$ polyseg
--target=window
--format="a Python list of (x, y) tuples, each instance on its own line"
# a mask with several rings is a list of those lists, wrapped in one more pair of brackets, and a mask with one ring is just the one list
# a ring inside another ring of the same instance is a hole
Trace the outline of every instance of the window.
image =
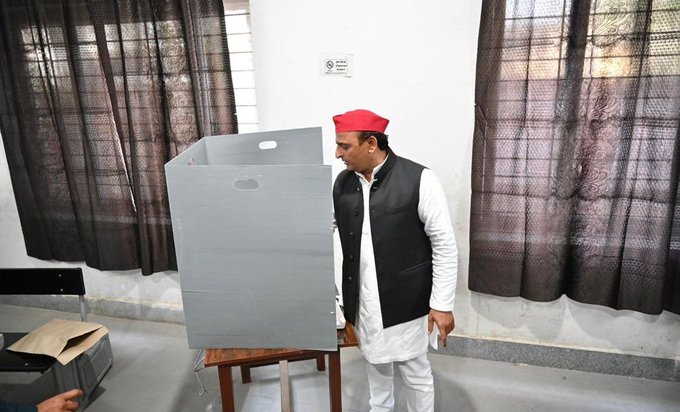
[(475, 131), (473, 151), (470, 266), (469, 286), (471, 290), (505, 296), (519, 296), (538, 301), (554, 300), (564, 293), (578, 301), (655, 314), (672, 306), (673, 281), (669, 276), (680, 273), (668, 257), (677, 253), (680, 213), (678, 190), (678, 134), (680, 126), (680, 5), (677, 0), (636, 1), (632, 0), (512, 0), (504, 1), (483, 1), (477, 68)]
[(258, 132), (258, 122), (254, 75), (253, 54), (251, 40), (250, 17), (249, 1), (224, 0), (225, 16), (232, 78), (236, 104), (239, 132), (243, 133)]
[[(230, 70), (223, 0), (188, 0), (165, 2), (133, 0), (56, 2), (49, 0), (8, 2), (3, 9), (3, 24), (0, 32), (3, 75), (0, 81), (5, 98), (0, 103), (2, 131), (13, 181), (22, 182), (14, 187), (29, 256), (70, 261), (84, 260), (90, 265), (104, 270), (142, 268), (144, 275), (175, 267), (164, 166), (167, 161), (204, 136), (237, 133), (236, 104)], [(242, 121), (256, 124), (256, 117), (248, 116), (247, 90)], [(235, 39), (234, 53), (244, 52)]]

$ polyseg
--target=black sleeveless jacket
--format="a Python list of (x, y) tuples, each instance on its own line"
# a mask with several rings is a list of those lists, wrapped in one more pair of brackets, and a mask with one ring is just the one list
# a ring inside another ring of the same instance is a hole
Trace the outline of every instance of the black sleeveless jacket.
[(405, 158), (401, 158), (390, 152), (388, 158), (375, 177), (369, 200), (370, 211), (363, 211), (362, 185), (355, 173), (345, 170), (338, 175), (334, 184), (333, 195), (335, 215), (343, 252), (343, 292), (345, 316), (350, 323), (354, 324), (358, 307), (360, 250), (362, 227), (364, 213), (370, 213), (370, 220), (383, 324), (385, 328), (415, 319), (429, 313), (429, 302), (432, 286), (432, 253), (431, 244), (418, 215), (420, 179), (424, 167)]

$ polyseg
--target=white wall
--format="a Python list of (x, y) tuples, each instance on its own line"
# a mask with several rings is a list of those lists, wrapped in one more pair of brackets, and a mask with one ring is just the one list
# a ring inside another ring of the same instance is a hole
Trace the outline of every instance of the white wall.
[[(483, 338), (500, 339), (680, 359), (680, 317), (669, 313), (653, 316), (577, 303), (565, 298), (549, 303), (530, 302), (519, 298), (503, 298), (471, 293), (467, 287), (469, 244), (470, 165), (474, 115), (473, 110), (476, 53), (481, 1), (351, 0), (332, 2), (309, 0), (250, 0), (257, 96), (261, 130), (320, 125), (324, 127), (324, 143), (327, 163), (333, 164), (335, 174), (341, 170), (341, 163), (333, 158), (334, 142), (332, 115), (356, 108), (369, 108), (392, 120), (387, 131), (396, 153), (427, 165), (438, 174), (447, 193), (460, 253), (460, 264), (455, 313), (457, 321), (456, 334)], [(353, 54), (355, 74), (350, 78), (329, 78), (320, 75), (320, 56), (328, 53)]]
[[(680, 317), (667, 313), (651, 316), (576, 303), (565, 298), (549, 303), (536, 303), (517, 298), (503, 298), (470, 293), (467, 287), (471, 144), (472, 139), (475, 62), (481, 0), (466, 1), (434, 0), (427, 2), (411, 0), (392, 1), (386, 0), (329, 2), (314, 0), (251, 0), (252, 25), (257, 94), (261, 131), (323, 125), (326, 162), (333, 165), (335, 174), (341, 170), (341, 164), (333, 158), (334, 142), (332, 115), (356, 108), (368, 108), (390, 118), (390, 144), (397, 153), (427, 165), (438, 174), (446, 190), (460, 252), (460, 268), (455, 311), (457, 322), (456, 334), (483, 338), (500, 339), (680, 359)], [(102, 272), (84, 266), (86, 274), (86, 285), (90, 299), (136, 303), (159, 308), (177, 309), (182, 306), (177, 273), (161, 273), (143, 278), (138, 271), (120, 272)], [(0, 151), (0, 267), (24, 267), (45, 266), (46, 262), (27, 257), (3, 148)], [(354, 76), (350, 78), (320, 77), (320, 56), (327, 53), (349, 53), (354, 55)], [(53, 266), (69, 266), (62, 262)]]

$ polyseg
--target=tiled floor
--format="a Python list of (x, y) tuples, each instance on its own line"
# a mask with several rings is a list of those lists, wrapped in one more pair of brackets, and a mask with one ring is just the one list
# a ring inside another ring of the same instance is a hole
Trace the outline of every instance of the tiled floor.
[[(436, 386), (436, 411), (456, 411), (680, 411), (680, 383), (666, 382), (530, 366), (431, 354)], [(200, 370), (199, 375), (207, 390), (202, 396), (198, 380), (192, 371), (197, 351), (187, 349), (184, 326), (92, 316), (89, 320), (101, 323), (109, 328), (114, 355), (114, 365), (94, 394), (92, 402), (87, 411), (203, 412), (220, 411), (220, 405), (217, 374), (215, 368)], [(234, 369), (236, 408), (241, 411), (264, 412), (280, 411), (280, 392), (277, 365), (252, 369), (252, 384), (241, 384), (238, 369)], [(294, 410), (300, 412), (328, 411), (327, 372), (317, 372), (314, 360), (293, 363), (289, 365)], [(367, 411), (368, 391), (363, 359), (359, 351), (353, 348), (342, 351), (343, 405), (345, 411)], [(34, 328), (54, 317), (77, 319), (78, 315), (37, 309), (0, 305), (0, 330), (17, 331)], [(0, 374), (0, 398), (38, 399), (51, 387), (50, 375), (43, 376), (36, 381), (34, 375)], [(403, 394), (397, 381), (397, 398), (403, 402)]]

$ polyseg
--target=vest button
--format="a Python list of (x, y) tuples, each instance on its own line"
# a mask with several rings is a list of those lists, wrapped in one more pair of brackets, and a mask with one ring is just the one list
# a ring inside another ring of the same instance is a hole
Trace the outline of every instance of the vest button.
[(354, 232), (350, 232), (349, 235), (352, 240), (353, 238), (354, 240), (355, 236)]
[(358, 216), (359, 214), (358, 210), (354, 210), (353, 213), (354, 216)]
[(349, 260), (354, 260), (354, 256), (355, 255), (351, 254), (348, 256)]
[(353, 277), (351, 276), (349, 276), (348, 279), (349, 282), (352, 282), (353, 281)]
[(356, 189), (357, 192), (360, 192), (361, 191), (361, 187), (357, 186)]

